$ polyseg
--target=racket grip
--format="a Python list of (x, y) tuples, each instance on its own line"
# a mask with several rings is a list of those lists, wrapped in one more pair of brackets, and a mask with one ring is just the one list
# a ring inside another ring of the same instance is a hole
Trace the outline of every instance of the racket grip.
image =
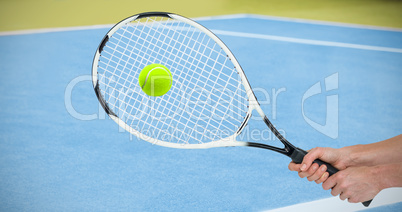
[[(298, 164), (302, 163), (304, 157), (308, 152), (302, 149), (298, 148), (296, 148), (290, 156), (293, 162), (297, 163)], [(327, 172), (329, 173), (329, 176), (331, 176), (339, 171), (339, 170), (330, 164), (323, 161), (319, 159), (314, 160), (314, 162), (315, 163), (316, 163), (320, 166), (324, 164), (327, 168)], [(370, 204), (372, 200), (362, 202), (362, 204), (366, 207), (368, 207)]]
[(339, 171), (338, 169), (334, 167), (330, 164), (323, 161), (319, 159), (317, 159), (313, 161), (315, 162), (313, 163), (317, 163), (320, 166), (324, 164), (327, 168), (327, 172), (329, 173), (329, 176), (331, 176)]
[[(304, 157), (308, 152), (299, 148), (296, 148), (295, 150), (290, 157), (291, 157), (292, 161), (298, 164), (302, 163)], [(329, 176), (331, 176), (339, 171), (338, 169), (334, 167), (330, 164), (323, 161), (319, 159), (314, 160), (314, 162), (315, 163), (316, 163), (320, 166), (324, 164), (327, 168), (327, 172), (329, 173)]]

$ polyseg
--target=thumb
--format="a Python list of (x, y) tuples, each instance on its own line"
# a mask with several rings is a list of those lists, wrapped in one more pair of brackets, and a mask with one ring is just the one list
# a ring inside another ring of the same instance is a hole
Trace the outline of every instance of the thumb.
[(317, 147), (308, 151), (308, 153), (304, 156), (300, 170), (303, 171), (304, 171), (308, 170), (311, 165), (312, 165), (313, 161), (317, 159), (318, 158), (322, 159), (325, 154), (326, 150), (326, 149), (321, 147)]

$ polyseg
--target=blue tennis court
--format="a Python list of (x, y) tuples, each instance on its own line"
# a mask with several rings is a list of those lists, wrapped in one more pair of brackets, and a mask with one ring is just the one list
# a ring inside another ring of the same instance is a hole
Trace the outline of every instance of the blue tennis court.
[[(99, 43), (111, 26), (98, 26), (50, 30), (4, 33), (0, 37), (0, 65), (2, 74), (0, 83), (0, 211), (261, 211), (277, 209), (292, 211), (292, 206), (320, 208), (331, 195), (320, 186), (298, 177), (297, 173), (289, 171), (287, 167), (290, 159), (276, 153), (253, 148), (241, 147), (198, 150), (184, 150), (161, 147), (138, 139), (122, 129), (104, 113), (93, 90), (91, 79), (92, 60)], [(198, 22), (215, 32), (230, 48), (242, 66), (265, 112), (282, 134), (296, 146), (307, 149), (319, 146), (339, 147), (376, 142), (402, 134), (402, 30), (251, 15), (233, 15), (199, 18)], [(253, 118), (238, 140), (261, 142), (272, 144), (278, 142), (259, 118)], [(398, 189), (374, 201), (367, 211), (400, 211), (402, 207), (402, 191)], [(338, 199), (331, 210), (339, 210), (338, 205), (351, 211), (366, 209), (359, 204), (349, 204)], [(391, 202), (381, 201), (392, 198)]]

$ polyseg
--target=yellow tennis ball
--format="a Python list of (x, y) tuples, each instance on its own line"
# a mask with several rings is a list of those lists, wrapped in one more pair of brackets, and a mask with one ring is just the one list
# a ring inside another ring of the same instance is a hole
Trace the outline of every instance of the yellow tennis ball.
[(151, 64), (146, 66), (142, 69), (142, 70), (139, 75), (139, 84), (141, 88), (147, 95), (152, 96), (161, 96), (167, 93), (170, 89), (172, 85), (173, 80), (172, 75), (169, 69), (163, 65), (159, 64)]

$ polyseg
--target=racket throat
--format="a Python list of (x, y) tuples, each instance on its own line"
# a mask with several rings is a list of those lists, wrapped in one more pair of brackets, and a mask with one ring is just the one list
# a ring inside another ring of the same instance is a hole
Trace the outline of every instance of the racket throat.
[(291, 154), (287, 148), (281, 148), (265, 144), (259, 143), (249, 142), (248, 141), (247, 146), (251, 147), (255, 147), (259, 148), (266, 149), (277, 152), (279, 153), (290, 157)]
[(269, 120), (264, 114), (263, 119), (263, 120), (266, 125), (284, 145), (284, 148), (280, 148), (266, 144), (256, 143), (251, 142), (247, 143), (247, 146), (261, 148), (271, 150), (287, 156), (291, 158), (292, 160), (294, 159), (299, 160), (299, 157), (304, 158), (300, 156), (305, 154), (306, 153), (302, 154), (304, 150), (299, 149), (294, 146), (284, 138)]
[(290, 155), (288, 155), (292, 160), (294, 162), (298, 164), (302, 163), (304, 157), (307, 153), (308, 152), (304, 150), (299, 148), (295, 148)]

